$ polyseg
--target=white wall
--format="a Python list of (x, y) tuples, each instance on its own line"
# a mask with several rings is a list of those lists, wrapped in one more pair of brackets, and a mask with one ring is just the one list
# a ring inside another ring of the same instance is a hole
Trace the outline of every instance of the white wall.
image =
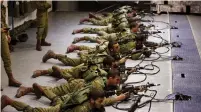
[[(27, 13), (25, 16), (17, 18), (14, 18), (14, 27), (16, 27), (23, 24), (26, 20), (27, 21), (31, 20), (36, 19), (36, 10), (30, 13)], [(7, 9), (7, 24), (8, 22), (8, 7)], [(52, 7), (48, 10), (49, 12), (52, 11)], [(50, 3), (52, 5), (52, 1), (49, 0), (48, 3)], [(11, 25), (8, 24), (10, 28), (12, 28), (11, 23), (9, 24)], [(7, 6), (7, 2), (5, 2), (6, 7)], [(10, 16), (9, 19), (11, 19)]]

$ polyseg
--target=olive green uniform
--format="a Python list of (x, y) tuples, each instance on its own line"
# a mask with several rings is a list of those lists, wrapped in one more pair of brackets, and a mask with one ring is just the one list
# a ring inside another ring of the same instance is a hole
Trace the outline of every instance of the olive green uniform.
[[(80, 65), (69, 69), (65, 69), (61, 70), (61, 77), (67, 80), (67, 83), (51, 88), (53, 87), (44, 87), (45, 96), (46, 96), (51, 100), (53, 100), (55, 97), (60, 96), (66, 95), (66, 94), (74, 92), (87, 85), (87, 84), (91, 84), (93, 86), (91, 87), (100, 88), (104, 88), (105, 84), (104, 80), (107, 75), (107, 72), (99, 68), (99, 67), (95, 65), (89, 66), (91, 67), (86, 66), (83, 64)], [(51, 71), (53, 70), (48, 70)], [(63, 99), (65, 99), (64, 97)]]
[[(77, 66), (83, 63), (86, 63), (90, 60), (94, 62), (95, 63), (102, 63), (106, 55), (108, 55), (107, 52), (103, 52), (99, 54), (90, 54), (84, 53), (80, 54), (80, 57), (78, 58), (70, 58), (65, 55), (57, 54), (55, 59), (57, 59), (67, 66)], [(89, 48), (91, 47), (87, 47), (87, 49)]]
[(66, 110), (62, 110), (62, 104), (58, 104), (55, 106), (51, 106), (47, 108), (37, 107), (32, 107), (22, 102), (18, 101), (14, 101), (11, 105), (13, 107), (17, 110), (19, 111), (28, 112), (89, 112), (92, 108), (88, 100), (83, 103), (79, 105), (74, 106), (76, 107), (65, 109)]
[(96, 42), (98, 42), (98, 40), (107, 40), (108, 42), (109, 39), (113, 39), (119, 36), (117, 36), (117, 33), (116, 33), (110, 33), (112, 34), (108, 34), (103, 36), (85, 36), (81, 38), (84, 38), (85, 41)]
[(106, 27), (102, 28), (83, 28), (83, 33), (97, 34), (101, 36), (107, 35), (109, 33), (115, 33), (115, 29), (111, 27)]
[(116, 24), (118, 25), (114, 27), (110, 27), (98, 28), (83, 28), (82, 31), (84, 33), (97, 34), (101, 36), (104, 36), (108, 34), (115, 33), (119, 31), (121, 31), (126, 28), (129, 28), (128, 22), (123, 22), (119, 24)]
[[(82, 39), (87, 41), (94, 42), (98, 42), (98, 40), (104, 41), (108, 41), (112, 39), (113, 40), (117, 40), (122, 39), (126, 37), (132, 39), (134, 39), (136, 35), (131, 33), (130, 34), (130, 29), (126, 28), (125, 27), (125, 31), (120, 33), (113, 33), (102, 36), (95, 36), (97, 37), (93, 36), (85, 36), (80, 38), (84, 38)], [(87, 47), (85, 48), (81, 48), (81, 50), (83, 50), (87, 49)]]
[[(86, 81), (87, 81), (91, 80), (91, 76), (93, 78), (95, 76), (100, 76), (102, 77), (107, 76), (107, 72), (102, 69), (101, 69), (97, 66), (93, 65), (95, 66), (91, 66), (89, 67), (83, 64), (81, 64), (79, 65), (71, 68), (65, 69), (61, 69), (61, 74), (60, 72), (61, 78), (63, 78), (67, 80), (67, 81), (72, 78), (73, 78), (77, 79), (82, 78)], [(48, 74), (52, 74), (53, 72), (52, 68), (48, 69)], [(98, 71), (99, 71), (99, 74), (94, 73), (94, 72)], [(89, 72), (90, 70), (90, 74)]]
[[(81, 89), (82, 88), (90, 88), (88, 89), (95, 88), (101, 90), (103, 90), (103, 92), (106, 85), (106, 81), (107, 79), (103, 77), (97, 77), (95, 78), (89, 82), (88, 83), (86, 82), (82, 79), (70, 79), (69, 82), (59, 86), (55, 87), (51, 88), (53, 87), (45, 87), (43, 88), (45, 96), (52, 101), (56, 101), (57, 103), (58, 104), (62, 102), (65, 102), (68, 98), (70, 93), (76, 92), (77, 91)], [(109, 105), (116, 102), (115, 98), (111, 97), (112, 98), (108, 98), (104, 100), (104, 105)]]
[[(10, 52), (7, 38), (7, 34), (3, 32), (1, 32), (1, 55), (4, 65), (5, 70), (7, 74), (12, 73), (11, 64)], [(7, 24), (6, 23), (6, 7), (1, 4), (1, 28), (8, 28)]]
[[(104, 40), (109, 40), (111, 38), (115, 40), (122, 38), (123, 40), (125, 39), (129, 39), (133, 41), (129, 41), (125, 43), (121, 44), (120, 45), (120, 53), (123, 54), (129, 52), (131, 50), (132, 50), (136, 48), (136, 42), (132, 39), (135, 39), (136, 35), (129, 33), (128, 35), (127, 33), (123, 34), (123, 33), (120, 35), (116, 33), (113, 33), (113, 34), (106, 36), (97, 37), (103, 39), (104, 37)], [(84, 50), (93, 51), (97, 51), (97, 49), (93, 47), (90, 47), (82, 45), (78, 47), (80, 48), (79, 49), (80, 51)], [(138, 53), (136, 53), (132, 55), (131, 54), (131, 59), (135, 60), (139, 59), (142, 54), (142, 52)], [(94, 38), (96, 37), (92, 37), (91, 40), (93, 39), (93, 41), (97, 41), (98, 40)], [(108, 45), (103, 45), (106, 46)]]
[(48, 31), (48, 9), (52, 6), (48, 3), (46, 2), (48, 1), (35, 1), (36, 6), (37, 10), (37, 15), (36, 13), (37, 19), (36, 18), (37, 22), (37, 39), (42, 40), (40, 39), (45, 39), (47, 35)]
[(103, 14), (95, 14), (96, 18), (99, 20), (100, 20), (112, 17), (113, 14), (111, 13), (107, 13)]
[(112, 14), (110, 14), (106, 17), (98, 16), (96, 17), (100, 19), (101, 20), (98, 20), (94, 18), (90, 18), (89, 21), (90, 22), (94, 24), (95, 25), (106, 26), (110, 23), (112, 22), (113, 18), (112, 19)]

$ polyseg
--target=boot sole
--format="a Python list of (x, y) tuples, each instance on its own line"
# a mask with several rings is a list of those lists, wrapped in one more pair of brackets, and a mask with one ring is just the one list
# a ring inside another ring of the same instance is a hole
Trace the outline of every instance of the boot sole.
[(9, 81), (9, 86), (15, 87), (19, 87), (23, 84), (19, 83), (12, 83), (14, 82), (10, 83)]
[(15, 96), (17, 98), (19, 98), (23, 96), (21, 90), (19, 89), (18, 88), (17, 93)]
[(32, 74), (32, 78), (35, 78), (40, 76), (36, 74), (38, 73), (34, 71), (33, 76)]
[(44, 63), (48, 60), (44, 59), (53, 51), (50, 50), (43, 56), (42, 60)]
[[(6, 101), (5, 100), (7, 96), (6, 95), (2, 95), (1, 100), (1, 110), (3, 110), (7, 105), (6, 106)], [(3, 101), (4, 101), (4, 102), (3, 103)]]
[(41, 46), (51, 46), (51, 44), (41, 44)]

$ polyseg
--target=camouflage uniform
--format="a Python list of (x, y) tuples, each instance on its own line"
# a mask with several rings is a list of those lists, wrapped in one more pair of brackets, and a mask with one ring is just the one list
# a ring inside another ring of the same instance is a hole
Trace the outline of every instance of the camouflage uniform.
[(48, 1), (36, 1), (37, 15), (36, 13), (37, 19), (37, 39), (42, 40), (40, 39), (45, 39), (47, 35), (48, 31), (48, 9), (52, 6), (48, 3), (46, 2)]
[(106, 26), (110, 23), (112, 22), (113, 18), (112, 19), (112, 14), (110, 13), (107, 17), (97, 16), (98, 19), (100, 19), (100, 20), (94, 19), (96, 18), (89, 18), (91, 19), (87, 20), (95, 25)]
[(119, 24), (115, 27), (111, 27), (97, 28), (83, 28), (82, 31), (84, 33), (97, 34), (101, 36), (105, 36), (105, 35), (113, 33), (117, 33), (117, 32), (121, 31), (126, 28), (129, 28), (128, 22), (123, 22)]
[(115, 33), (115, 29), (110, 27), (105, 27), (103, 28), (85, 28), (81, 29), (83, 30), (83, 34), (84, 33), (97, 34), (101, 36), (107, 35), (109, 33)]
[(77, 33), (81, 32), (86, 33), (99, 34), (100, 36), (104, 36), (104, 35), (112, 33), (121, 32), (123, 29), (128, 28), (129, 28), (129, 25), (126, 16), (127, 18), (127, 14), (125, 13), (121, 13), (123, 14), (116, 15), (115, 17), (113, 16), (111, 23), (112, 21), (112, 27), (96, 28), (84, 28), (80, 30), (82, 31), (74, 31)]
[(95, 16), (98, 20), (107, 19), (105, 18), (109, 18), (114, 14), (110, 13), (106, 13), (104, 14), (95, 14)]
[(108, 34), (103, 36), (95, 36), (97, 37), (91, 36), (86, 36), (79, 38), (78, 37), (76, 41), (76, 38), (73, 43), (76, 43), (82, 40), (93, 42), (98, 43), (100, 43), (101, 39), (103, 42), (104, 40), (109, 41), (109, 39), (115, 39), (115, 41), (118, 36), (118, 33), (110, 33), (112, 34)]
[[(89, 67), (83, 64), (81, 64), (77, 66), (72, 68), (66, 69), (61, 69), (61, 71), (59, 75), (61, 75), (61, 78), (63, 78), (68, 81), (69, 80), (72, 78), (78, 79), (82, 79), (81, 78), (88, 82), (90, 79), (91, 81), (91, 78), (98, 76), (104, 77), (107, 76), (107, 72), (102, 69), (100, 69), (100, 67), (93, 65), (95, 66), (91, 66)], [(52, 68), (48, 69), (48, 74), (52, 74), (53, 72)], [(94, 72), (99, 71), (100, 73), (98, 75)], [(90, 74), (89, 72), (90, 70)]]
[(16, 110), (26, 112), (89, 112), (92, 108), (89, 102), (89, 100), (85, 101), (84, 103), (74, 106), (76, 107), (65, 109), (66, 110), (62, 110), (62, 105), (64, 104), (57, 104), (56, 106), (52, 106), (47, 108), (37, 107), (32, 107), (22, 102), (18, 101), (16, 101), (12, 102), (11, 106), (15, 108)]
[[(44, 93), (46, 97), (52, 101), (56, 101), (58, 103), (63, 102), (67, 101), (66, 100), (69, 96), (69, 94), (77, 91), (81, 89), (82, 88), (86, 87), (90, 89), (93, 88), (99, 89), (100, 90), (104, 90), (104, 89), (106, 85), (106, 81), (107, 79), (103, 77), (96, 77), (96, 78), (92, 80), (93, 81), (87, 83), (82, 79), (75, 79), (69, 80), (69, 82), (59, 86), (53, 88), (49, 87), (43, 87)], [(113, 97), (109, 98), (108, 98), (104, 100), (105, 105), (109, 105), (116, 102), (115, 98), (111, 98)]]
[[(136, 35), (131, 33), (128, 34), (128, 33), (123, 34), (123, 33), (120, 35), (116, 33), (113, 33), (113, 34), (105, 36), (98, 37), (98, 39), (97, 39), (94, 37), (90, 37), (90, 39), (88, 40), (93, 41), (91, 40), (96, 41), (99, 39), (102, 39), (109, 40), (110, 38), (116, 40), (123, 38), (122, 39), (122, 40), (127, 39), (129, 40), (130, 38), (130, 41), (120, 44), (120, 53), (123, 54), (128, 52), (136, 48), (136, 42), (132, 39), (135, 39)], [(80, 47), (79, 45), (79, 49), (80, 51), (84, 50), (88, 50), (89, 52), (94, 51), (100, 52), (95, 48), (94, 47), (90, 47), (82, 45), (81, 45)], [(141, 53), (138, 53), (134, 54), (130, 57), (132, 57), (131, 59), (135, 60), (139, 59), (139, 57), (143, 54)], [(104, 46), (106, 47), (107, 45), (102, 46), (104, 47)], [(103, 49), (105, 48), (101, 48)]]
[[(108, 54), (107, 52), (104, 52), (96, 54), (90, 53), (92, 54), (84, 53), (80, 53), (80, 57), (78, 58), (70, 58), (66, 56), (68, 55), (56, 54), (54, 58), (55, 59), (56, 59), (60, 61), (67, 66), (77, 66), (83, 63), (88, 63), (89, 60), (93, 61), (95, 63), (102, 63), (106, 55), (108, 55)], [(84, 47), (88, 49), (89, 48), (91, 47)]]
[[(120, 33), (113, 33), (102, 36), (95, 36), (97, 37), (91, 36), (86, 36), (79, 38), (76, 39), (76, 37), (73, 43), (76, 43), (83, 40), (92, 42), (96, 42), (99, 43), (99, 41), (108, 41), (112, 39), (113, 40), (118, 40), (127, 36), (130, 36), (128, 37), (133, 36), (131, 38), (135, 37), (135, 34), (131, 34), (130, 31), (130, 29), (126, 28), (125, 27), (125, 31)], [(88, 48), (83, 48), (86, 49)]]

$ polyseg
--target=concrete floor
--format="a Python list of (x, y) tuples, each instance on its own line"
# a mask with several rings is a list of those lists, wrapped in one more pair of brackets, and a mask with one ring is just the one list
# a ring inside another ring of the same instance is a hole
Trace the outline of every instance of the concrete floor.
[[(24, 43), (20, 43), (15, 46), (15, 51), (11, 55), (13, 72), (15, 76), (19, 81), (23, 82), (23, 86), (32, 86), (33, 83), (36, 82), (42, 85), (49, 86), (53, 86), (58, 85), (65, 82), (65, 80), (61, 80), (57, 81), (51, 77), (43, 77), (32, 79), (31, 76), (34, 70), (41, 69), (46, 69), (51, 67), (54, 65), (58, 65), (63, 68), (67, 68), (58, 61), (56, 60), (50, 60), (46, 63), (41, 62), (43, 55), (50, 49), (58, 53), (65, 54), (67, 46), (69, 46), (73, 40), (74, 37), (79, 37), (85, 35), (90, 35), (88, 34), (79, 34), (73, 35), (71, 34), (74, 29), (82, 28), (87, 26), (94, 27), (98, 26), (84, 25), (78, 25), (80, 18), (87, 16), (87, 13), (79, 12), (74, 13), (72, 12), (57, 12), (55, 13), (51, 13), (49, 19), (49, 31), (48, 36), (46, 40), (52, 43), (52, 47), (43, 47), (43, 51), (39, 52), (35, 50), (36, 38), (36, 28), (29, 29), (27, 32), (29, 36), (29, 40)], [(156, 65), (160, 66), (161, 71), (156, 75), (152, 76), (148, 76), (148, 78), (143, 84), (147, 82), (161, 84), (160, 86), (152, 88), (158, 90), (157, 98), (163, 98), (172, 92), (172, 80), (171, 61), (163, 61), (161, 62), (155, 62)], [(38, 100), (37, 101), (35, 95), (27, 95), (23, 97), (18, 99), (14, 97), (16, 93), (17, 88), (7, 86), (7, 77), (4, 69), (1, 63), (1, 83), (4, 90), (1, 94), (5, 94), (14, 99), (25, 102), (30, 105), (34, 107), (40, 106), (43, 107), (47, 107), (50, 101), (44, 97)], [(198, 29), (200, 29), (201, 25), (198, 25), (200, 17), (192, 16), (188, 16), (190, 22), (192, 27), (195, 38), (199, 50), (200, 52), (200, 40), (199, 33)], [(173, 111), (172, 103), (153, 103), (151, 112), (169, 112)], [(169, 21), (169, 17), (170, 16), (166, 15), (155, 16), (155, 20), (159, 20), (167, 22)], [(131, 76), (128, 81), (138, 81), (144, 78), (143, 76), (138, 75), (134, 76)], [(162, 31), (166, 33), (161, 34), (165, 39), (170, 40), (170, 34), (168, 29)], [(3, 112), (16, 112), (16, 110), (10, 106), (5, 108)], [(137, 61), (128, 60), (127, 66), (133, 66), (139, 62)], [(108, 106), (105, 111), (113, 111), (118, 112), (120, 111)], [(167, 26), (161, 23), (155, 23), (159, 28), (163, 28)], [(147, 112), (148, 106), (138, 110), (138, 112)], [(96, 46), (92, 43), (88, 43), (80, 43), (77, 45), (81, 45)], [(76, 53), (72, 53), (67, 55), (71, 57), (76, 57)], [(160, 52), (167, 50), (163, 48), (157, 49)], [(170, 56), (170, 51), (164, 55)], [(143, 62), (144, 65), (151, 62)], [(129, 106), (130, 104), (128, 103), (123, 106)], [(159, 41), (161, 40), (155, 39), (154, 41)], [(156, 57), (152, 54), (152, 58)], [(153, 40), (151, 37), (149, 39)]]

